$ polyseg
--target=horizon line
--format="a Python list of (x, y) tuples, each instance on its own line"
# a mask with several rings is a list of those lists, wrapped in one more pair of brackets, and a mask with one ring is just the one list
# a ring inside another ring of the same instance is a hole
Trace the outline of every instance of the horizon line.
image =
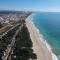
[[(36, 11), (28, 10), (24, 10), (26, 11), (37, 12), (60, 12), (60, 11)], [(23, 10), (0, 10), (0, 12), (3, 11), (25, 11)]]

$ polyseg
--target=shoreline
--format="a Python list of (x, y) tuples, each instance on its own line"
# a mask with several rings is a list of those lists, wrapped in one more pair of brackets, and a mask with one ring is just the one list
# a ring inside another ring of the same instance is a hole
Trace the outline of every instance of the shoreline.
[[(39, 30), (35, 27), (34, 23), (31, 21), (32, 20), (30, 16), (26, 19), (26, 25), (30, 33), (30, 36), (33, 43), (33, 49), (35, 53), (37, 54), (37, 60), (58, 60), (55, 54), (52, 52), (52, 50), (50, 46), (47, 42), (46, 40), (44, 40), (43, 35), (39, 32)], [(40, 50), (36, 50), (36, 49), (40, 49)], [(35, 37), (33, 35), (35, 35)], [(35, 44), (37, 44), (35, 45)], [(32, 33), (33, 32), (33, 33)], [(36, 46), (37, 45), (37, 46)], [(48, 57), (47, 57), (48, 56)]]

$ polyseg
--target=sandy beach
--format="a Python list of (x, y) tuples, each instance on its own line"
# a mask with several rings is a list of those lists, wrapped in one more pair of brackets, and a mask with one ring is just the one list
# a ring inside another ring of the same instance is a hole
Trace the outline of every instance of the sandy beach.
[(39, 34), (36, 30), (34, 26), (35, 25), (33, 25), (31, 20), (26, 19), (26, 25), (29, 31), (31, 39), (33, 43), (33, 46), (34, 54), (35, 52), (37, 56), (37, 60), (52, 60), (52, 56), (51, 53), (46, 46), (42, 41), (40, 38)]

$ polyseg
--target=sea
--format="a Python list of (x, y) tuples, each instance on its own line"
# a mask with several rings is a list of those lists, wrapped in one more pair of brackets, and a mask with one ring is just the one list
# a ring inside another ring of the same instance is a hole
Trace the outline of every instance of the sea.
[[(48, 41), (47, 42), (51, 47), (52, 51), (55, 55), (56, 59), (53, 60), (59, 60), (60, 60), (60, 12), (37, 12), (33, 14), (32, 15), (32, 21), (36, 27), (43, 36), (44, 40)], [(57, 58), (58, 58), (59, 59), (57, 59)]]

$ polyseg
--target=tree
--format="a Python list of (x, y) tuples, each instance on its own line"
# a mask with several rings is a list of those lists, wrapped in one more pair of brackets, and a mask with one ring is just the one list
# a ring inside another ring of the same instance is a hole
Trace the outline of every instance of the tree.
[(0, 29), (2, 26), (1, 21), (0, 23)]

